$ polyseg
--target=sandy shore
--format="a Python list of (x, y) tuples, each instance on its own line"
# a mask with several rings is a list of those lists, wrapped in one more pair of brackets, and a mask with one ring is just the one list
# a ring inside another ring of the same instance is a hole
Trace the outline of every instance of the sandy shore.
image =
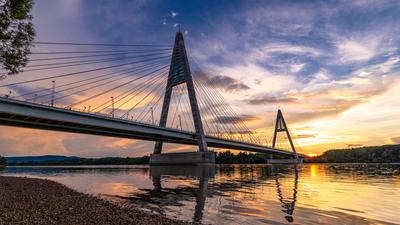
[(94, 224), (98, 225), (105, 224), (133, 224), (137, 225), (168, 224), (190, 224), (190, 223), (169, 219), (162, 216), (147, 213), (140, 210), (124, 209), (106, 201), (90, 195), (80, 193), (72, 190), (58, 183), (48, 180), (28, 178), (8, 177), (0, 176), (0, 224), (47, 224), (61, 224), (65, 225)]

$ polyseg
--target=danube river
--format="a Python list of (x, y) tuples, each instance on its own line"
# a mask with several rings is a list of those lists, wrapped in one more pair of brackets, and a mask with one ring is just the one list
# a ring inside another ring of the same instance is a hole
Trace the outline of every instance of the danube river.
[(210, 224), (362, 224), (400, 224), (400, 165), (356, 164), (306, 164), (297, 166), (241, 165), (221, 165), (214, 167), (160, 167), (138, 166), (84, 166), (62, 167), (5, 167), (0, 174), (10, 176), (23, 176), (44, 178), (54, 180), (78, 191), (95, 195), (126, 207), (137, 207), (173, 218)]

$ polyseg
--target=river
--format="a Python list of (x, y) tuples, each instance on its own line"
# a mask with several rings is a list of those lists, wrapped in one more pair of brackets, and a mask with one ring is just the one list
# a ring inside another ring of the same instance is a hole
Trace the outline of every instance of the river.
[(138, 207), (151, 212), (163, 214), (173, 218), (210, 224), (352, 224), (400, 224), (400, 165), (380, 164), (306, 164), (296, 166), (292, 165), (282, 166), (260, 165), (226, 165), (195, 167), (160, 167), (138, 166), (71, 166), (49, 167), (5, 167), (0, 174), (8, 176), (22, 176), (44, 178), (54, 180), (78, 191), (95, 195), (126, 207)]

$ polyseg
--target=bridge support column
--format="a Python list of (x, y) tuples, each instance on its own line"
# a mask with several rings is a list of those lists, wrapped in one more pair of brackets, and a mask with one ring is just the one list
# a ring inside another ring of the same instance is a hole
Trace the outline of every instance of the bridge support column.
[(302, 163), (304, 159), (299, 158), (292, 140), (287, 126), (281, 111), (280, 108), (277, 113), (277, 117), (276, 120), (274, 133), (272, 145), (272, 148), (275, 148), (276, 145), (277, 135), (280, 132), (285, 132), (287, 136), (292, 150), (294, 154), (293, 159), (273, 159), (273, 155), (271, 153), (268, 163), (273, 164), (285, 164)]
[(208, 151), (205, 151), (201, 152), (187, 152), (171, 153), (155, 154), (151, 155), (150, 160), (150, 165), (206, 165), (215, 164), (215, 153), (213, 152)]
[[(183, 36), (182, 32), (178, 32), (176, 35), (175, 41), (170, 67), (167, 84), (160, 120), (159, 127), (166, 127), (168, 115), (169, 108), (171, 99), (172, 91), (174, 87), (182, 84), (186, 84), (190, 102), (190, 105), (194, 122), (195, 132), (196, 138), (198, 141), (199, 152), (207, 152), (207, 143), (206, 143), (204, 131), (202, 123), (194, 86), (187, 57)], [(162, 153), (163, 142), (157, 141), (155, 145), (154, 152), (151, 162), (157, 161), (166, 154), (159, 155)], [(203, 155), (207, 155), (207, 153), (203, 154), (198, 154), (201, 159)], [(165, 161), (171, 157), (169, 156), (165, 156)], [(190, 153), (190, 157), (194, 154)], [(178, 163), (179, 159), (175, 162)]]

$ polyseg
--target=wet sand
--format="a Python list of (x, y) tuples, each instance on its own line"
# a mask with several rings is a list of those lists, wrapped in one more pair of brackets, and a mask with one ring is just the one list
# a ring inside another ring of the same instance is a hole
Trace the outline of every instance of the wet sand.
[(94, 224), (98, 225), (107, 224), (133, 224), (137, 225), (170, 224), (191, 224), (191, 223), (170, 219), (162, 216), (148, 213), (141, 210), (131, 209), (125, 209), (99, 198), (89, 195), (80, 193), (70, 189), (63, 185), (50, 180), (30, 178), (10, 177), (0, 176), (0, 224), (61, 224), (65, 225)]

